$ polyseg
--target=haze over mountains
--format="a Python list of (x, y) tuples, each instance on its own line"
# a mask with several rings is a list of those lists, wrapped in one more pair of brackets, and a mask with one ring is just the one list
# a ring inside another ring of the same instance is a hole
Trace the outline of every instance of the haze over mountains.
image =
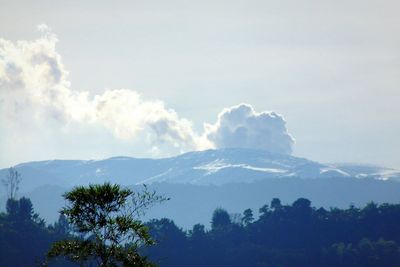
[[(203, 185), (221, 185), (231, 183), (250, 183), (266, 179), (294, 177), (304, 179), (335, 178), (371, 178), (383, 180), (400, 180), (400, 171), (372, 165), (348, 164), (324, 164), (302, 158), (259, 150), (239, 148), (226, 148), (228, 149), (210, 150), (186, 153), (175, 157), (156, 159), (121, 157), (114, 157), (102, 160), (56, 160), (21, 163), (15, 167), (22, 175), (21, 191), (29, 191), (44, 185), (54, 185), (66, 187), (71, 187), (76, 185), (109, 181), (125, 185), (164, 183)], [(1, 169), (0, 174), (3, 178), (6, 174), (8, 169)]]
[[(384, 202), (400, 202), (400, 171), (377, 166), (353, 164), (324, 164), (301, 158), (259, 150), (239, 148), (221, 149), (186, 153), (175, 157), (159, 159), (149, 159), (125, 157), (117, 157), (101, 160), (56, 160), (22, 163), (15, 167), (22, 175), (21, 194), (31, 198), (37, 211), (49, 222), (53, 221), (58, 217), (57, 212), (64, 203), (61, 195), (70, 188), (76, 185), (108, 181), (128, 186), (139, 186), (144, 183), (149, 184), (158, 192), (170, 197), (170, 201), (154, 208), (149, 212), (148, 217), (170, 217), (183, 227), (189, 228), (197, 222), (208, 224), (212, 210), (218, 207), (223, 207), (234, 213), (239, 213), (248, 208), (256, 209), (267, 203), (274, 197), (278, 197), (287, 202), (293, 201), (299, 197), (307, 197), (313, 200), (315, 205), (346, 207), (350, 204), (363, 205), (369, 201)], [(7, 173), (7, 169), (1, 169), (0, 176), (4, 177)]]

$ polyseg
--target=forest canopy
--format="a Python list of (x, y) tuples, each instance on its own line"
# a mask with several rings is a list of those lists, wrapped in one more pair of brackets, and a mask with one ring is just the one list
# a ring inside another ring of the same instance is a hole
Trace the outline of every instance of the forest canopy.
[[(372, 202), (361, 208), (351, 205), (346, 209), (332, 208), (328, 209), (313, 207), (308, 199), (300, 198), (290, 204), (284, 204), (277, 198), (264, 205), (257, 212), (246, 208), (241, 216), (231, 214), (223, 208), (217, 208), (211, 216), (211, 229), (197, 223), (188, 231), (184, 231), (171, 220), (166, 218), (149, 220), (145, 225), (149, 230), (150, 237), (157, 243), (149, 247), (138, 247), (138, 253), (160, 266), (365, 266), (400, 266), (400, 204), (377, 204)], [(35, 212), (30, 199), (22, 198), (7, 201), (6, 212), (0, 214), (0, 266), (32, 266), (43, 261), (48, 250), (53, 243), (71, 237), (72, 229), (65, 216), (61, 215), (57, 223), (48, 226)], [(50, 262), (50, 266), (78, 266), (73, 263), (62, 260), (55, 262)]]

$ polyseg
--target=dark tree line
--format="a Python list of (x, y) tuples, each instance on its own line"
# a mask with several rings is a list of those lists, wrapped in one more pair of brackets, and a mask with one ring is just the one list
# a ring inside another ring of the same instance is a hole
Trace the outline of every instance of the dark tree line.
[(146, 210), (155, 204), (162, 202), (169, 199), (148, 190), (145, 185), (142, 191), (133, 191), (115, 184), (106, 183), (86, 186), (79, 186), (64, 194), (67, 204), (61, 211), (58, 222), (53, 225), (46, 226), (45, 221), (38, 216), (34, 211), (31, 201), (24, 197), (19, 199), (9, 198), (6, 205), (6, 213), (0, 213), (0, 266), (100, 266), (107, 267), (154, 266), (147, 259), (138, 253), (138, 248), (144, 246), (153, 244), (146, 225), (139, 220), (140, 216), (144, 214)]
[[(41, 264), (44, 260), (47, 252), (53, 242), (66, 237), (69, 230), (65, 217), (61, 216), (56, 224), (46, 226), (44, 220), (40, 218), (38, 214), (35, 213), (30, 199), (23, 197), (18, 200), (9, 198), (6, 205), (6, 213), (0, 213), (0, 266), (13, 266), (18, 267), (33, 266)], [(57, 266), (67, 266), (65, 262), (60, 262)]]
[(300, 198), (290, 205), (282, 205), (279, 199), (273, 199), (269, 205), (265, 205), (259, 209), (259, 218), (255, 221), (253, 211), (249, 209), (245, 210), (240, 221), (233, 221), (228, 212), (222, 209), (215, 210), (212, 217), (210, 230), (206, 230), (204, 226), (199, 224), (195, 225), (192, 230), (185, 232), (176, 226), (173, 221), (167, 219), (155, 220), (148, 223), (154, 237), (158, 241), (157, 245), (146, 249), (145, 253), (155, 262), (162, 266), (314, 266), (400, 266), (400, 204), (386, 204), (378, 205), (372, 202), (361, 209), (351, 206), (347, 209), (332, 208), (328, 210), (321, 208), (317, 209), (313, 207), (308, 199)]
[(155, 191), (149, 191), (146, 186), (140, 191), (133, 191), (115, 184), (106, 183), (86, 186), (78, 186), (63, 195), (68, 204), (61, 211), (74, 230), (69, 232), (71, 236), (58, 241), (53, 244), (47, 255), (47, 263), (62, 259), (82, 265), (109, 267), (130, 266), (150, 267), (154, 265), (138, 253), (138, 247), (154, 244), (149, 234), (147, 226), (138, 219), (149, 208), (155, 204), (168, 200), (164, 196), (157, 195)]
[[(273, 199), (270, 204), (260, 208), (257, 215), (250, 209), (246, 209), (240, 218), (231, 216), (225, 209), (216, 209), (212, 215), (210, 230), (198, 223), (189, 231), (182, 231), (171, 219), (153, 219), (146, 224), (153, 239), (157, 241), (156, 245), (138, 250), (139, 254), (148, 256), (149, 260), (161, 266), (316, 266), (400, 266), (400, 208), (400, 204), (385, 204), (379, 205), (371, 203), (362, 208), (351, 206), (346, 209), (331, 208), (330, 210), (313, 208), (309, 200), (301, 198), (290, 205), (284, 205), (277, 199)], [(6, 213), (0, 213), (0, 266), (34, 266), (43, 262), (50, 247), (57, 241), (70, 238), (71, 227), (64, 216), (61, 216), (56, 224), (46, 226), (45, 222), (35, 213), (30, 200), (25, 198), (7, 200)], [(50, 266), (78, 266), (62, 259), (51, 262)]]

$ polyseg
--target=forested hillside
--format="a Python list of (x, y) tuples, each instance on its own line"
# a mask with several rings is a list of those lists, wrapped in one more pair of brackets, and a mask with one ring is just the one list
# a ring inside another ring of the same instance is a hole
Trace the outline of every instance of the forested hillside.
[[(58, 222), (53, 225), (46, 226), (45, 221), (38, 216), (34, 211), (31, 201), (27, 198), (22, 198), (18, 200), (8, 199), (6, 207), (6, 213), (0, 213), (0, 266), (13, 266), (17, 267), (36, 266), (44, 262), (47, 251), (53, 242), (67, 237), (69, 230), (68, 224), (64, 217), (60, 216)], [(62, 261), (52, 266), (70, 266), (69, 263)]]
[[(231, 214), (219, 207), (210, 215), (211, 229), (199, 224), (194, 225), (190, 231), (184, 231), (170, 219), (151, 219), (147, 224), (157, 244), (145, 249), (141, 249), (141, 253), (160, 266), (363, 266), (400, 266), (400, 224), (400, 204), (379, 204), (371, 203), (360, 209), (352, 206), (346, 209), (333, 208), (329, 209), (311, 207), (309, 199), (301, 198), (289, 205), (284, 204), (276, 198), (259, 209), (260, 216), (255, 218), (255, 211), (247, 209), (241, 214)], [(43, 261), (52, 242), (68, 237), (69, 225), (62, 216), (56, 224), (47, 226), (43, 220), (36, 214), (29, 199), (21, 198), (20, 200), (8, 200), (6, 212), (0, 215), (0, 266), (33, 266)], [(71, 263), (57, 261), (50, 263), (50, 266), (76, 266)]]
[(173, 221), (166, 219), (149, 221), (149, 227), (160, 244), (150, 248), (146, 252), (150, 258), (162, 266), (319, 266), (400, 266), (400, 223), (400, 205), (383, 204), (379, 205), (371, 203), (361, 209), (351, 206), (346, 209), (333, 208), (329, 210), (311, 207), (311, 202), (301, 197), (290, 205), (282, 205), (279, 199), (273, 199), (270, 204), (260, 208), (261, 215), (257, 220), (253, 216), (253, 211), (249, 209), (245, 210), (242, 216), (230, 216), (225, 209), (216, 209), (212, 215), (211, 230), (206, 230), (203, 225), (197, 224), (186, 234), (176, 226)]

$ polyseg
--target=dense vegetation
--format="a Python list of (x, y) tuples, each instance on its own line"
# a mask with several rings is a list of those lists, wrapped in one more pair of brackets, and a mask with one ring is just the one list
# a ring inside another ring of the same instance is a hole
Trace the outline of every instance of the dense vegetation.
[[(69, 230), (68, 224), (62, 215), (55, 225), (46, 226), (44, 221), (34, 212), (32, 204), (30, 200), (24, 197), (18, 200), (8, 199), (6, 207), (6, 213), (0, 213), (0, 266), (10, 266), (21, 267), (38, 265), (44, 261), (46, 254), (52, 243), (66, 237)], [(60, 262), (58, 266), (63, 266), (66, 262)]]
[(68, 204), (61, 210), (61, 214), (65, 216), (67, 220), (72, 226), (71, 237), (55, 242), (47, 254), (49, 260), (62, 258), (83, 265), (111, 267), (124, 266), (154, 266), (147, 259), (138, 253), (138, 247), (154, 244), (149, 234), (148, 227), (138, 219), (150, 206), (168, 199), (162, 196), (156, 195), (156, 191), (148, 191), (145, 185), (143, 191), (135, 192), (129, 189), (123, 188), (116, 184), (105, 183), (86, 186), (78, 186), (63, 195)]
[[(153, 238), (158, 241), (157, 245), (142, 249), (141, 253), (146, 255), (161, 266), (400, 266), (400, 208), (399, 204), (385, 204), (379, 205), (371, 203), (361, 209), (351, 206), (346, 209), (333, 208), (329, 210), (313, 208), (309, 200), (302, 198), (289, 205), (282, 205), (279, 199), (272, 200), (271, 204), (260, 207), (258, 219), (249, 208), (240, 215), (231, 215), (225, 210), (216, 208), (211, 219), (211, 229), (206, 229), (204, 225), (196, 224), (190, 231), (186, 232), (176, 226), (171, 219), (159, 219), (148, 222)], [(22, 198), (18, 200), (8, 200), (6, 213), (0, 214), (0, 266), (33, 266), (42, 261), (53, 242), (66, 238), (70, 228), (62, 215), (58, 223), (48, 226), (35, 214), (30, 199)], [(51, 266), (77, 266), (63, 261), (49, 264)]]
[(300, 198), (291, 205), (282, 205), (279, 199), (273, 199), (270, 205), (265, 205), (259, 209), (260, 217), (254, 221), (253, 212), (249, 209), (245, 210), (242, 216), (231, 216), (223, 209), (214, 210), (211, 223), (211, 230), (206, 231), (204, 225), (196, 225), (187, 234), (177, 227), (170, 219), (152, 220), (149, 225), (155, 238), (160, 241), (158, 245), (150, 248), (145, 251), (153, 261), (158, 262), (160, 266), (315, 266), (400, 266), (400, 249), (398, 245), (400, 241), (400, 205), (385, 204), (379, 205), (371, 203), (361, 209), (351, 206), (347, 209), (341, 209), (333, 208), (329, 210), (312, 208), (309, 200)]

